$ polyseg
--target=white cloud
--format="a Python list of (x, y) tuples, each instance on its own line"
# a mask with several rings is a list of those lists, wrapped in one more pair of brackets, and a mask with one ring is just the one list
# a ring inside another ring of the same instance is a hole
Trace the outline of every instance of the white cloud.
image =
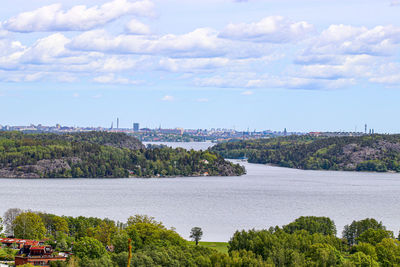
[(139, 21), (135, 20), (137, 19), (132, 19), (127, 23), (125, 27), (125, 31), (129, 34), (142, 35), (147, 35), (151, 33), (150, 27), (149, 26), (144, 24)]
[(388, 26), (377, 26), (371, 29), (364, 27), (356, 27), (344, 25), (331, 25), (328, 29), (324, 30), (319, 36), (317, 36), (310, 41), (310, 47), (303, 52), (303, 55), (321, 55), (325, 56), (332, 55), (360, 55), (365, 54), (377, 56), (385, 56), (393, 54), (397, 49), (400, 42), (400, 27), (390, 25)]
[(73, 96), (73, 98), (79, 98), (80, 94), (79, 96), (79, 93), (75, 93), (71, 96)]
[(87, 51), (98, 51), (108, 53), (124, 54), (128, 53), (133, 54), (154, 54), (184, 57), (202, 57), (217, 56), (225, 53), (223, 50), (223, 41), (218, 39), (216, 31), (208, 28), (200, 28), (186, 34), (180, 35), (169, 34), (161, 36), (148, 36), (126, 35), (110, 36), (105, 30), (97, 30), (86, 32), (76, 37), (69, 46), (73, 49)]
[(304, 39), (314, 29), (312, 25), (304, 21), (298, 22), (293, 22), (281, 16), (270, 16), (272, 17), (267, 17), (258, 22), (252, 23), (248, 23), (230, 24), (220, 33), (220, 37), (238, 40), (243, 40), (259, 42), (284, 43)]
[(100, 6), (87, 7), (83, 5), (75, 6), (67, 10), (62, 10), (62, 4), (55, 4), (39, 8), (35, 10), (21, 13), (14, 17), (4, 22), (4, 26), (8, 31), (23, 32), (48, 31), (82, 31), (92, 29), (106, 24), (125, 15), (131, 15), (150, 16), (153, 12), (153, 4), (150, 0), (133, 1), (133, 2), (126, 0), (113, 0), (115, 1), (108, 2)]
[(98, 76), (94, 78), (93, 79), (94, 82), (99, 83), (108, 84), (112, 84), (135, 85), (141, 83), (140, 81), (132, 80), (123, 77), (117, 76), (114, 74), (108, 74), (106, 75)]
[(173, 72), (192, 72), (202, 70), (206, 70), (218, 68), (226, 66), (230, 61), (230, 59), (217, 57), (218, 58), (190, 58), (180, 59), (164, 58), (160, 59), (159, 64), (162, 69)]
[(3, 38), (7, 36), (8, 35), (8, 31), (3, 28), (2, 22), (0, 22), (0, 38)]
[(165, 101), (170, 101), (168, 102), (173, 101), (174, 101), (175, 98), (174, 97), (169, 95), (166, 95), (160, 100)]
[(64, 57), (71, 54), (65, 47), (70, 41), (70, 40), (60, 33), (56, 33), (41, 39), (37, 40), (33, 45), (33, 46), (25, 50), (23, 54), (21, 55), (21, 59), (23, 62), (35, 64), (40, 64), (53, 62), (56, 58), (60, 57)]

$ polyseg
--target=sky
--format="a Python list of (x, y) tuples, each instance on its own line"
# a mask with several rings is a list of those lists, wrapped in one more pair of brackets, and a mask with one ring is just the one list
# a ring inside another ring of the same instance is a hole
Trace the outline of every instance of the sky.
[(0, 9), (0, 125), (27, 125), (31, 124), (110, 127), (118, 116), (121, 127), (132, 127), (132, 122), (139, 122), (141, 127), (184, 128), (198, 129), (223, 128), (260, 130), (317, 131), (363, 131), (365, 124), (381, 133), (399, 133), (400, 95), (400, 0), (129, 0), (34, 0), (3, 0), (5, 8)]

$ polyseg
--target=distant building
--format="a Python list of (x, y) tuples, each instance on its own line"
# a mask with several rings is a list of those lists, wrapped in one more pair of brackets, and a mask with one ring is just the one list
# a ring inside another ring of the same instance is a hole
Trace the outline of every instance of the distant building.
[(53, 255), (53, 251), (51, 246), (37, 246), (25, 245), (20, 250), (17, 256), (15, 256), (15, 266), (23, 265), (27, 264), (31, 264), (35, 266), (45, 266), (50, 267), (50, 262), (61, 261), (66, 261), (67, 257), (59, 255)]
[(134, 132), (138, 132), (139, 130), (139, 123), (133, 123), (133, 130)]

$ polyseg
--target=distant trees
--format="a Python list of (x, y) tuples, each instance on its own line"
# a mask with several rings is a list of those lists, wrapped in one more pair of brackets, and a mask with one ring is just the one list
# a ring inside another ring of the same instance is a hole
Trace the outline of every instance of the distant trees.
[(195, 240), (195, 243), (197, 246), (202, 237), (203, 233), (202, 229), (199, 227), (193, 227), (191, 230), (190, 237), (194, 242)]
[(46, 178), (81, 177), (151, 177), (209, 175), (221, 176), (236, 175), (241, 175), (245, 173), (244, 167), (226, 161), (219, 155), (206, 151), (187, 150), (180, 148), (174, 149), (166, 147), (149, 149), (145, 149), (137, 139), (123, 134), (117, 134), (98, 132), (66, 135), (48, 134), (35, 134), (25, 135), (21, 133), (0, 132), (0, 168), (11, 169), (16, 176), (26, 173), (32, 173)]
[[(25, 228), (25, 236), (36, 238), (32, 233), (42, 232), (46, 239), (47, 244), (52, 245), (56, 251), (70, 251), (72, 246), (73, 256), (65, 263), (52, 263), (51, 266), (63, 267), (70, 266), (80, 267), (127, 266), (129, 251), (128, 244), (132, 245), (133, 256), (130, 267), (135, 266), (236, 266), (240, 267), (251, 266), (265, 267), (278, 266), (370, 266), (374, 267), (383, 266), (400, 266), (400, 241), (394, 238), (392, 232), (386, 230), (382, 223), (371, 218), (355, 221), (346, 226), (342, 239), (335, 235), (336, 229), (332, 220), (326, 217), (304, 216), (282, 227), (278, 226), (260, 230), (236, 231), (228, 243), (229, 254), (221, 253), (216, 250), (199, 245), (194, 245), (184, 239), (172, 229), (168, 229), (160, 222), (149, 216), (143, 215), (130, 216), (126, 223), (117, 223), (111, 220), (91, 217), (69, 217), (28, 211), (20, 213), (14, 221), (16, 234), (20, 235), (22, 224)], [(202, 231), (200, 227), (193, 227), (191, 231), (191, 237), (197, 244), (201, 237)], [(0, 249), (0, 259), (12, 259), (14, 255), (11, 250)], [(37, 224), (41, 227), (31, 227)]]
[[(383, 226), (382, 222), (379, 222), (372, 218), (368, 218), (358, 221), (354, 221), (349, 225), (345, 225), (342, 235), (347, 241), (349, 245), (353, 245), (357, 243), (358, 242), (358, 238), (366, 231), (370, 229), (375, 230), (386, 230), (385, 226)], [(364, 235), (363, 239), (361, 241), (368, 239), (368, 235)], [(370, 232), (370, 234), (382, 234), (382, 232), (374, 233)]]
[(107, 252), (104, 245), (101, 242), (94, 238), (88, 237), (84, 237), (74, 243), (73, 250), (74, 256), (75, 254), (78, 258), (85, 259), (97, 259), (103, 257)]
[(284, 232), (293, 233), (300, 230), (305, 230), (312, 234), (316, 233), (320, 233), (324, 235), (336, 235), (336, 227), (334, 223), (330, 218), (325, 217), (305, 216), (307, 217), (302, 216), (297, 219), (293, 222), (283, 227)]
[(1, 234), (4, 228), (3, 224), (3, 220), (1, 216), (0, 219), (0, 234)]
[(46, 233), (46, 229), (44, 224), (40, 216), (35, 213), (31, 212), (25, 212), (18, 215), (13, 222), (14, 226), (14, 233), (16, 238), (28, 239), (39, 240), (43, 239)]
[(274, 164), (279, 166), (302, 169), (323, 170), (375, 171), (376, 172), (382, 172), (391, 171), (400, 172), (400, 152), (398, 148), (400, 144), (400, 135), (375, 135), (352, 137), (316, 137), (305, 135), (301, 136), (293, 136), (252, 140), (244, 140), (228, 142), (218, 144), (209, 150), (216, 152), (226, 158), (241, 158), (246, 157), (250, 163)]
[(5, 227), (5, 231), (6, 235), (13, 236), (14, 236), (14, 230), (15, 226), (14, 225), (14, 221), (17, 216), (22, 213), (22, 210), (18, 208), (9, 208), (4, 214), (3, 219), (3, 223)]

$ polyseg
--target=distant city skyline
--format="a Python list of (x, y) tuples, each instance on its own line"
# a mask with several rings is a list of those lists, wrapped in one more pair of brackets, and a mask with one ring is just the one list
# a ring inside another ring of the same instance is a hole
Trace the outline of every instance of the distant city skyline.
[(364, 131), (365, 124), (379, 133), (400, 133), (400, 125), (396, 119), (400, 111), (400, 18), (400, 2), (393, 0), (328, 0), (324, 1), (310, 0), (190, 0), (36, 0), (4, 0), (4, 9), (0, 10), (0, 125), (54, 124), (110, 127), (112, 120), (116, 128), (118, 116), (120, 127), (132, 128), (134, 122), (140, 122), (141, 127), (155, 128), (160, 124), (166, 128), (204, 129), (221, 128), (242, 130), (251, 129), (271, 129), (290, 132), (333, 131)]

